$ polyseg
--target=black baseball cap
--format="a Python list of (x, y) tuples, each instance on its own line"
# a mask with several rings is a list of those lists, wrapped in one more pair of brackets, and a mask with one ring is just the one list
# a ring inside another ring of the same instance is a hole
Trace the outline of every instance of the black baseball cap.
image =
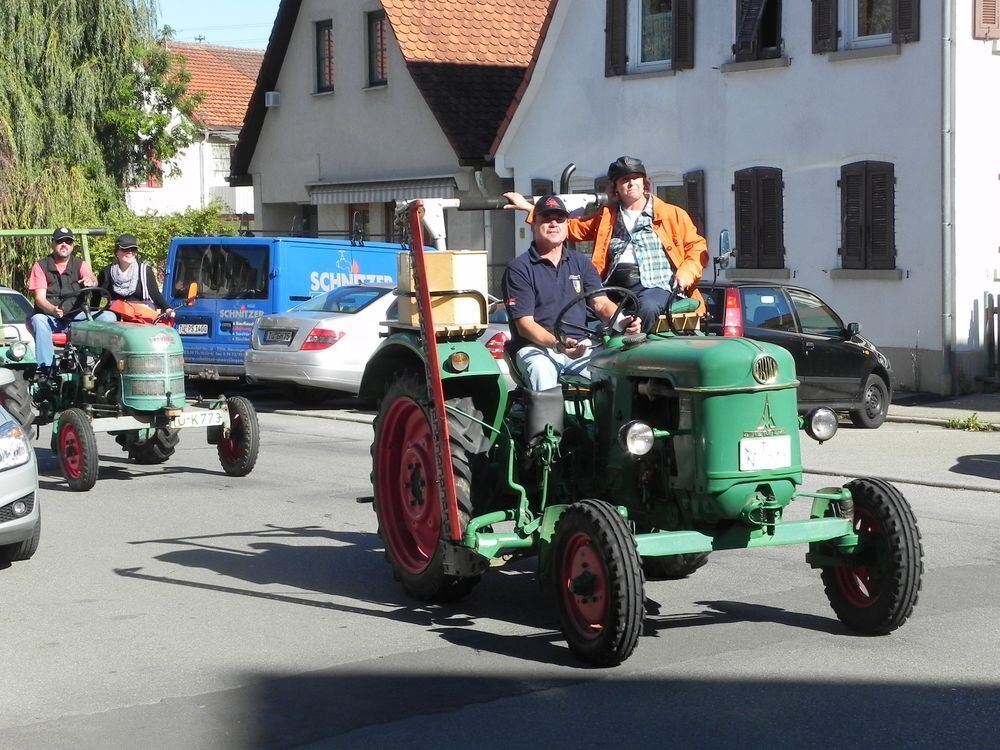
[(563, 201), (558, 195), (551, 194), (543, 196), (537, 200), (534, 206), (534, 216), (538, 216), (546, 212), (557, 211), (562, 213), (568, 215), (569, 213)]
[(619, 179), (630, 174), (639, 174), (646, 176), (646, 169), (642, 161), (637, 158), (629, 156), (621, 156), (609, 165), (607, 176), (612, 185)]
[(121, 234), (116, 238), (115, 249), (121, 249), (126, 250), (130, 249), (134, 250), (138, 250), (138, 244), (135, 237), (130, 234)]
[(71, 242), (75, 240), (73, 232), (68, 227), (59, 227), (52, 232), (52, 242), (59, 242), (67, 240)]

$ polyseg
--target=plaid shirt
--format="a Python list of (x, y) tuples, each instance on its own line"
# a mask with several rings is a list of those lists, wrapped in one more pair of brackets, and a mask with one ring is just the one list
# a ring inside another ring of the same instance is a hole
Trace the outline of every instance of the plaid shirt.
[(631, 244), (636, 257), (642, 286), (646, 288), (657, 288), (668, 289), (674, 274), (672, 266), (660, 240), (652, 228), (652, 201), (648, 200), (630, 234), (624, 225), (620, 210), (610, 243), (610, 254), (613, 259), (612, 268), (618, 263), (621, 253)]

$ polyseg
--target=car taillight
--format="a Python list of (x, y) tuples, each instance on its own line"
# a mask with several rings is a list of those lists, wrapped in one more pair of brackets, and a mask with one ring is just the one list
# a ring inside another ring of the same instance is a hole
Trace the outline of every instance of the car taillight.
[(494, 359), (503, 359), (504, 355), (504, 346), (510, 339), (508, 334), (501, 331), (492, 336), (486, 344), (486, 347)]
[(739, 290), (735, 288), (726, 288), (724, 319), (723, 322), (723, 336), (732, 337), (743, 337), (743, 330), (742, 313)]
[(321, 350), (330, 347), (343, 337), (343, 332), (320, 328), (314, 328), (308, 335), (301, 347), (302, 351)]

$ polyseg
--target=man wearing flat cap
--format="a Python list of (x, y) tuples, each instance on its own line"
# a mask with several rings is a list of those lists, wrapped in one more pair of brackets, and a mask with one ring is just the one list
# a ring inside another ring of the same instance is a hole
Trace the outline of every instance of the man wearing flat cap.
[[(65, 315), (79, 308), (83, 289), (96, 286), (96, 279), (88, 263), (73, 254), (75, 238), (73, 232), (67, 227), (62, 226), (53, 231), (51, 239), (51, 253), (34, 264), (30, 272), (28, 288), (33, 297), (35, 312), (31, 319), (39, 371), (45, 374), (54, 362), (53, 332), (66, 330), (71, 320)], [(113, 320), (115, 315), (102, 313), (99, 317)], [(74, 319), (85, 319), (85, 313), (79, 312)]]
[(99, 274), (98, 286), (108, 290), (112, 300), (121, 300), (143, 304), (164, 313), (172, 312), (158, 286), (153, 268), (138, 260), (138, 242), (132, 234), (122, 234), (117, 237), (115, 245), (115, 260)]

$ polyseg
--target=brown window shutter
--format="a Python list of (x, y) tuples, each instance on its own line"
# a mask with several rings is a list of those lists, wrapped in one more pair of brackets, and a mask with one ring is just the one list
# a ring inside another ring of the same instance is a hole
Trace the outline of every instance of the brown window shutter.
[(868, 162), (867, 167), (868, 251), (868, 267), (876, 269), (891, 269), (895, 267), (894, 218), (894, 164), (884, 162)]
[(782, 170), (773, 168), (758, 168), (760, 214), (759, 219), (759, 268), (783, 268), (784, 262), (783, 231), (783, 185)]
[(608, 77), (624, 75), (626, 71), (627, 57), (626, 49), (627, 41), (627, 0), (607, 0), (606, 7), (606, 24), (605, 28), (606, 54), (606, 65), (605, 75)]
[(530, 182), (531, 195), (537, 197), (553, 194), (555, 192), (553, 180), (541, 178), (533, 178)]
[(893, 23), (892, 42), (897, 43), (906, 43), (919, 41), (919, 25), (920, 5), (919, 0), (893, 0)]
[(759, 45), (759, 33), (766, 3), (766, 0), (739, 0), (739, 11), (736, 40), (734, 54), (736, 61), (755, 60), (757, 56)]
[(694, 223), (699, 234), (704, 238), (706, 229), (705, 220), (705, 205), (704, 190), (705, 174), (703, 170), (697, 170), (684, 174), (683, 180), (686, 198), (686, 210)]
[(812, 53), (823, 53), (836, 51), (838, 46), (838, 7), (837, 0), (812, 0)]
[(1000, 39), (1000, 0), (974, 0), (974, 17), (973, 38), (983, 40)]
[(735, 177), (735, 183), (736, 239), (737, 266), (741, 268), (753, 268), (757, 266), (757, 210), (756, 167), (737, 171)]
[(694, 0), (673, 0), (672, 9), (672, 48), (671, 67), (675, 70), (693, 69), (695, 60), (694, 39)]
[(846, 269), (857, 269), (865, 267), (865, 238), (866, 218), (865, 205), (866, 161), (842, 165), (840, 183), (841, 203), (842, 245), (841, 244), (842, 267)]

